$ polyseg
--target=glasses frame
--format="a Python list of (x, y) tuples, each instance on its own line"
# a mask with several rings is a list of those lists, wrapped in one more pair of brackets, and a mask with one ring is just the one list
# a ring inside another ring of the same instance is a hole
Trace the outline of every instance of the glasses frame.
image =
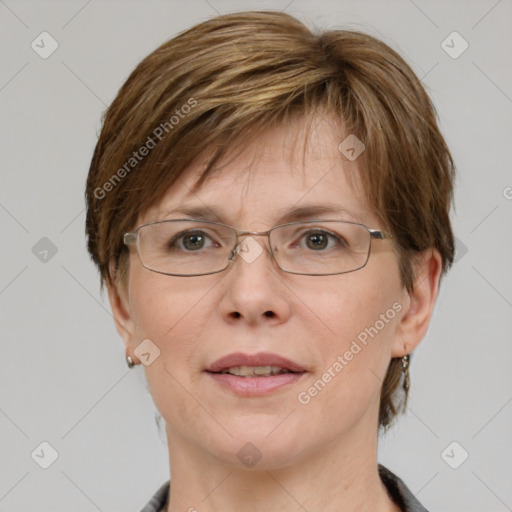
[[(361, 223), (346, 221), (335, 219), (323, 219), (291, 222), (275, 226), (267, 231), (256, 232), (252, 231), (240, 231), (232, 226), (220, 222), (197, 219), (182, 218), (180, 219), (169, 219), (144, 223), (131, 232), (124, 233), (123, 238), (123, 243), (128, 247), (135, 244), (138, 258), (143, 267), (153, 272), (165, 275), (181, 277), (191, 277), (215, 274), (226, 270), (232, 262), (241, 244), (239, 238), (242, 236), (266, 236), (272, 257), (279, 269), (284, 272), (298, 275), (319, 276), (338, 275), (353, 272), (361, 269), (365, 267), (369, 260), (371, 252), (371, 240), (382, 240), (394, 238), (392, 232), (370, 228)], [(336, 222), (360, 226), (366, 229), (370, 236), (370, 243), (368, 249), (368, 253), (364, 264), (357, 268), (347, 271), (325, 274), (296, 272), (283, 269), (278, 262), (271, 245), (270, 240), (270, 233), (276, 229), (286, 226), (301, 224), (305, 224), (322, 223), (323, 222)], [(176, 221), (198, 222), (201, 223), (218, 225), (226, 227), (230, 229), (235, 233), (236, 243), (229, 256), (226, 265), (222, 269), (210, 272), (197, 274), (178, 274), (167, 272), (159, 271), (146, 266), (142, 260), (138, 236), (139, 230), (146, 226)]]

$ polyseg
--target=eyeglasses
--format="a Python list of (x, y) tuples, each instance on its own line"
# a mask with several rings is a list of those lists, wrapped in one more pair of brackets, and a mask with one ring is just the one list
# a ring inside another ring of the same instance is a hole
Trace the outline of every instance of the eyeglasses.
[(166, 275), (181, 276), (197, 276), (217, 273), (226, 269), (238, 254), (247, 262), (251, 263), (263, 252), (263, 248), (253, 239), (246, 239), (239, 243), (239, 237), (248, 235), (255, 236), (267, 236), (271, 252), (279, 268), (285, 272), (304, 275), (329, 275), (347, 273), (361, 269), (368, 263), (372, 239), (382, 240), (394, 237), (389, 232), (371, 229), (360, 223), (331, 220), (315, 220), (282, 224), (264, 232), (239, 231), (228, 225), (219, 222), (188, 219), (177, 219), (153, 222), (141, 225), (135, 231), (124, 234), (123, 241), (128, 246), (135, 243), (138, 256), (142, 265), (149, 270)]

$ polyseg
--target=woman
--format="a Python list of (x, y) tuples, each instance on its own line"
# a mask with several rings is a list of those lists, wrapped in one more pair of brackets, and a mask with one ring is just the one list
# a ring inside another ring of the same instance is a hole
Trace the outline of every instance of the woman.
[(100, 270), (102, 287), (106, 283), (117, 328), (125, 344), (128, 365), (143, 364), (152, 397), (165, 422), (172, 480), (161, 487), (143, 511), (307, 510), (312, 511), (425, 511), (399, 477), (377, 463), (377, 431), (388, 427), (407, 400), (409, 357), (426, 333), (438, 293), (439, 279), (453, 261), (453, 236), (449, 218), (454, 172), (451, 156), (439, 131), (432, 103), (409, 66), (390, 47), (368, 35), (350, 31), (331, 31), (315, 35), (288, 14), (270, 12), (248, 12), (221, 16), (196, 26), (162, 45), (137, 66), (108, 110), (87, 178), (87, 229), (89, 252)]

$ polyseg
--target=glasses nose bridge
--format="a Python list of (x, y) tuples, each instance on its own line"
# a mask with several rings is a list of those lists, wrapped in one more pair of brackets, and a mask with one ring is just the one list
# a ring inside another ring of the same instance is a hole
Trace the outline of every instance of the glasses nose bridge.
[(240, 244), (239, 239), (240, 236), (245, 236), (249, 235), (254, 236), (266, 236), (268, 240), (270, 247), (270, 236), (269, 236), (271, 232), (274, 228), (271, 229), (266, 231), (240, 231), (233, 228), (235, 232), (236, 240), (235, 250), (237, 249)]
[[(232, 228), (235, 233), (236, 242), (234, 247), (229, 258), (230, 261), (234, 257), (242, 243), (238, 237), (251, 235), (252, 236), (266, 236), (268, 240), (270, 248), (270, 234), (273, 228), (269, 230), (265, 231), (240, 231), (235, 228)], [(269, 251), (273, 254), (272, 250)]]
[(258, 236), (268, 236), (272, 230), (262, 231), (257, 232), (255, 231), (239, 231), (235, 229), (236, 235), (236, 237), (249, 235)]

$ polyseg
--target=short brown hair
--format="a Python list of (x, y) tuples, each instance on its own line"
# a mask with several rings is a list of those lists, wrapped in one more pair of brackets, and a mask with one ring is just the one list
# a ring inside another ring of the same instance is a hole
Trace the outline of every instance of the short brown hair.
[[(327, 111), (367, 146), (357, 161), (368, 203), (385, 226), (394, 234), (403, 285), (410, 291), (414, 284), (414, 257), (424, 250), (435, 249), (441, 254), (444, 272), (453, 262), (454, 244), (449, 215), (453, 191), (454, 167), (452, 158), (438, 127), (435, 109), (419, 79), (403, 59), (385, 43), (369, 35), (355, 31), (335, 30), (314, 33), (292, 16), (277, 12), (243, 12), (220, 16), (197, 25), (165, 43), (145, 58), (131, 74), (104, 115), (102, 130), (92, 158), (86, 187), (88, 249), (100, 272), (101, 285), (117, 286), (127, 282), (127, 250), (121, 236), (134, 228), (139, 216), (162, 198), (166, 191), (200, 154), (210, 151), (212, 156), (195, 187), (196, 191), (238, 139), (256, 136), (268, 127), (288, 122), (295, 115), (309, 116), (320, 111)], [(401, 378), (400, 359), (393, 359), (390, 363), (381, 394), (379, 425), (387, 428), (400, 408), (397, 393)], [(405, 407), (408, 391), (404, 389), (401, 406)], [(115, 273), (109, 268), (114, 261)]]

